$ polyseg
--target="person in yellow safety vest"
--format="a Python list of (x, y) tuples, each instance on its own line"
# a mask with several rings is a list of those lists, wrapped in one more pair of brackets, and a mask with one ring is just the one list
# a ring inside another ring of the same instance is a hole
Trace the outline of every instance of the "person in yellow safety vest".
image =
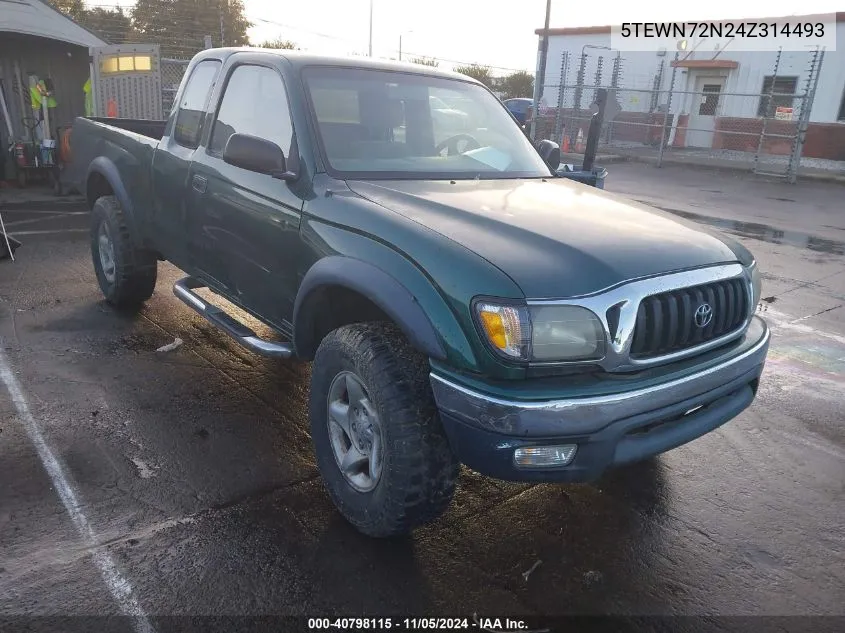
[(92, 89), (92, 85), (90, 76), (83, 86), (85, 115), (87, 117), (92, 117), (94, 114), (94, 107)]
[(46, 97), (47, 108), (55, 108), (57, 105), (57, 101), (48, 90), (44, 81), (39, 79), (30, 87), (31, 107), (33, 111), (41, 111), (42, 103)]

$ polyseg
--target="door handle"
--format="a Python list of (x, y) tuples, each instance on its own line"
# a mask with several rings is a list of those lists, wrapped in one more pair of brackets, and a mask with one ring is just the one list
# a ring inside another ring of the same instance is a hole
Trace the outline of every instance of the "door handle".
[(202, 194), (206, 192), (207, 188), (208, 181), (205, 177), (198, 175), (194, 175), (192, 179), (192, 188), (196, 191)]

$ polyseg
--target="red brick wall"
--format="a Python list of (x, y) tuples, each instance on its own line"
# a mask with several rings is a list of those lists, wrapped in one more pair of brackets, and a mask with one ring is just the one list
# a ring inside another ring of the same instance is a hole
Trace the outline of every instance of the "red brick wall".
[[(660, 113), (620, 112), (612, 122), (611, 136), (613, 141), (638, 142), (649, 145), (659, 145), (665, 115)], [(576, 114), (574, 110), (564, 108), (561, 112), (563, 123), (569, 132), (574, 128), (576, 135), (579, 126), (583, 131), (585, 143), (589, 128), (590, 111), (582, 110), (577, 113), (577, 118), (573, 119)], [(551, 138), (554, 128), (555, 117), (551, 115), (538, 117), (537, 132), (537, 139)], [(672, 126), (672, 115), (669, 115), (666, 122), (667, 126)], [(551, 139), (560, 143), (562, 139)], [(606, 127), (611, 123), (605, 122)]]
[(685, 147), (686, 139), (686, 134), (689, 118), (689, 114), (680, 114), (678, 117), (678, 124), (676, 128), (672, 146), (677, 148), (681, 148)]
[[(762, 119), (723, 117), (717, 120), (713, 144), (713, 149), (723, 149), (756, 152), (763, 125)], [(802, 155), (806, 157), (839, 160), (845, 160), (845, 124), (835, 124), (809, 123)], [(770, 121), (766, 125), (766, 136), (763, 147), (765, 153), (776, 155), (787, 155), (792, 152), (793, 140), (799, 124), (795, 121)], [(771, 138), (770, 135), (784, 135), (791, 138)]]
[[(756, 152), (759, 144), (759, 137), (763, 130), (763, 120), (755, 118), (721, 117), (717, 119), (712, 149), (721, 149), (751, 152)], [(792, 150), (793, 143), (792, 138), (796, 134), (797, 122), (769, 120), (766, 126), (766, 136), (763, 147), (765, 153), (776, 155), (788, 155)], [(778, 138), (784, 135), (791, 138)]]
[[(713, 144), (714, 149), (736, 150), (756, 153), (763, 121), (757, 118), (719, 117), (716, 122)], [(612, 140), (622, 142), (637, 142), (654, 146), (659, 145), (664, 114), (657, 113), (620, 112), (612, 123)], [(845, 123), (809, 123), (803, 153), (804, 157), (821, 158), (845, 161)], [(781, 121), (769, 120), (766, 126), (767, 137), (763, 147), (765, 153), (776, 155), (788, 155), (792, 150), (792, 139), (797, 129), (798, 121)], [(580, 125), (584, 133), (585, 143), (589, 125), (589, 111), (581, 110), (578, 114), (578, 119), (574, 121), (570, 118), (576, 113), (571, 109), (562, 109), (562, 119), (565, 126)], [(684, 148), (689, 115), (683, 114), (679, 116), (673, 147)], [(537, 138), (551, 138), (554, 127), (554, 115), (539, 117)], [(671, 127), (673, 115), (669, 115), (666, 124)], [(768, 135), (783, 135), (790, 138), (772, 138)], [(560, 143), (562, 139), (552, 139)]]
[(665, 121), (666, 125), (671, 126), (672, 122), (672, 114), (667, 118), (665, 114), (659, 113), (620, 112), (612, 123), (612, 139), (616, 141), (639, 142), (649, 145), (659, 145), (662, 133), (662, 127)]
[(845, 161), (845, 122), (825, 124), (819, 123), (809, 123), (802, 154), (803, 156), (815, 158), (825, 158), (835, 160)]

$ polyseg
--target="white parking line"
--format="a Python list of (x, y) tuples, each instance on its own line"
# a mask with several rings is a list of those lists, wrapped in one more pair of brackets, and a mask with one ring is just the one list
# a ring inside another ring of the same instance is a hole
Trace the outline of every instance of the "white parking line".
[(92, 552), (93, 560), (110, 592), (119, 606), (123, 615), (132, 617), (135, 630), (139, 633), (155, 633), (151, 624), (141, 607), (128, 580), (122, 576), (111, 556), (102, 549), (88, 520), (83, 511), (71, 482), (46, 440), (40, 426), (31, 413), (27, 401), (2, 349), (0, 349), (0, 378), (7, 388), (24, 428), (74, 525), (87, 546)]
[(64, 219), (68, 217), (68, 214), (54, 214), (50, 215), (43, 215), (39, 217), (21, 220), (17, 220), (6, 222), (6, 227), (20, 226), (30, 224), (36, 224), (58, 219)]
[(767, 321), (772, 328), (781, 328), (821, 337), (845, 345), (845, 337), (834, 333), (823, 331), (801, 323), (809, 317), (794, 318), (774, 309), (767, 309), (766, 311), (756, 313)]
[(87, 228), (66, 228), (64, 229), (34, 230), (24, 231), (9, 231), (9, 235), (13, 236), (30, 235), (55, 234), (78, 233), (87, 233), (91, 230)]
[(17, 213), (25, 215), (41, 214), (67, 216), (82, 215), (90, 215), (90, 211), (58, 211), (54, 209), (50, 210), (11, 209), (0, 207), (5, 214), (11, 215)]

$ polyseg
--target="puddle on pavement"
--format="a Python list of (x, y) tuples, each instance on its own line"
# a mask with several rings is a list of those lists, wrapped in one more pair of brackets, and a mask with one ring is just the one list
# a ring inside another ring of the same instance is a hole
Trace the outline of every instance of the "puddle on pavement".
[[(788, 245), (828, 254), (845, 255), (845, 242), (826, 239), (794, 231), (784, 231), (764, 224), (738, 221), (707, 216), (668, 207), (652, 205), (660, 209), (689, 220), (710, 225), (739, 236), (756, 239), (770, 243)], [(650, 203), (641, 200), (640, 202), (646, 204)]]

